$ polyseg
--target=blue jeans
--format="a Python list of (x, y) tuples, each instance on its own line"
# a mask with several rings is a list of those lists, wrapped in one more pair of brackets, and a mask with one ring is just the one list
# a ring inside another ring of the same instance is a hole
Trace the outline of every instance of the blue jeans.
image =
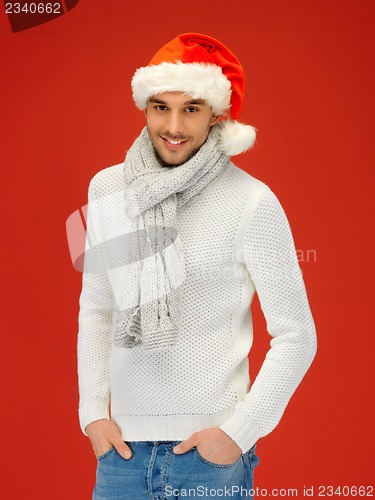
[(254, 468), (259, 464), (259, 459), (255, 452), (255, 445), (247, 452), (243, 454), (232, 464), (226, 464), (222, 465), (211, 462), (202, 457), (196, 447), (182, 454), (174, 454), (173, 447), (182, 441), (125, 441), (132, 452), (132, 458), (128, 460), (121, 457), (113, 447), (108, 451), (97, 458), (96, 483), (93, 493), (92, 500), (161, 500), (191, 498), (207, 498), (218, 497), (242, 499), (253, 499), (253, 482)]

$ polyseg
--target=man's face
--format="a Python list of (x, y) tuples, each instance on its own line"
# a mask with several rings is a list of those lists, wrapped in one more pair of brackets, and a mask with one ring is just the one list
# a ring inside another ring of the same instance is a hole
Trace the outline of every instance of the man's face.
[(166, 166), (177, 166), (183, 164), (195, 154), (207, 139), (211, 126), (217, 122), (218, 118), (213, 115), (211, 106), (201, 99), (195, 99), (180, 92), (166, 92), (150, 97), (145, 113), (149, 136), (160, 160)]

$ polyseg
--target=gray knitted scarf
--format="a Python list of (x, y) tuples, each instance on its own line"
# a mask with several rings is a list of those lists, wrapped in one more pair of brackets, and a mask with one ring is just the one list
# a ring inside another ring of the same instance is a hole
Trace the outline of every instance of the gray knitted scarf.
[(156, 155), (146, 127), (142, 131), (128, 152), (124, 164), (126, 208), (128, 218), (132, 220), (134, 231), (129, 239), (137, 271), (131, 285), (137, 288), (138, 305), (119, 312), (114, 338), (117, 346), (131, 348), (142, 345), (148, 349), (170, 348), (176, 344), (179, 326), (181, 289), (185, 274), (183, 247), (178, 231), (177, 210), (202, 191), (209, 184), (220, 175), (229, 160), (228, 156), (219, 151), (217, 144), (221, 125), (213, 125), (206, 141), (194, 156), (181, 165), (170, 167), (162, 166)]

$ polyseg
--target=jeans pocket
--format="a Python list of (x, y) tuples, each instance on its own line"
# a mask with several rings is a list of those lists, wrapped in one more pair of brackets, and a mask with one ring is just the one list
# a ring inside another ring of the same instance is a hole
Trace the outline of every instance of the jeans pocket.
[(260, 460), (258, 456), (256, 454), (256, 444), (254, 444), (252, 448), (247, 452), (249, 461), (250, 468), (253, 474), (255, 467), (259, 466), (258, 465)]
[(240, 462), (242, 455), (234, 462), (229, 464), (219, 464), (208, 460), (203, 457), (200, 453), (197, 447), (196, 446), (195, 450), (197, 457), (203, 462), (212, 467), (221, 468), (231, 468), (235, 466)]
[(96, 457), (98, 461), (99, 461), (105, 458), (111, 454), (115, 449), (115, 448), (113, 445), (111, 448), (102, 454)]

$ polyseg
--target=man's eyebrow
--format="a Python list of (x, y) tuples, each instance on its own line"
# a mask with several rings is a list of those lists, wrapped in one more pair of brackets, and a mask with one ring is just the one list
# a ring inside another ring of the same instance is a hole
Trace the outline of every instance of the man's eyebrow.
[[(191, 99), (193, 100), (186, 101), (184, 104), (185, 106), (188, 105), (202, 105), (206, 104), (206, 101), (203, 99)], [(166, 105), (168, 104), (162, 100), (155, 97), (153, 97), (148, 100), (148, 102), (159, 104)]]
[(194, 105), (192, 104), (202, 105), (206, 104), (206, 101), (203, 99), (195, 99), (188, 101), (183, 104), (188, 105)]
[(147, 101), (149, 102), (161, 104), (165, 105), (167, 104), (163, 101), (159, 99), (155, 98), (151, 98)]

